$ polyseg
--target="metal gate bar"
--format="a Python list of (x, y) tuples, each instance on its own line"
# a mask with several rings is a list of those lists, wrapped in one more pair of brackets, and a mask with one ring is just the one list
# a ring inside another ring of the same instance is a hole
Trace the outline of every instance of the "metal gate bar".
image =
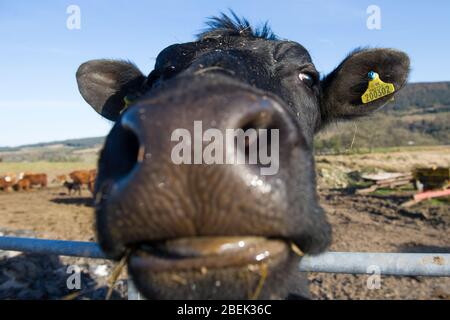
[(426, 253), (377, 253), (355, 252), (328, 252), (323, 254), (315, 256), (305, 256), (300, 263), (300, 271), (355, 274), (369, 274), (378, 273), (384, 275), (409, 276), (437, 276), (446, 277), (450, 276), (450, 254)]
[(97, 243), (93, 242), (70, 241), (60, 240), (53, 240), (30, 238), (6, 237), (0, 237), (0, 250), (5, 250), (26, 252), (30, 253), (58, 255), (105, 259), (108, 259), (101, 250)]
[[(439, 276), (446, 277), (450, 276), (450, 254), (416, 253), (374, 253), (352, 252), (328, 252), (315, 256), (306, 256), (302, 258), (299, 267), (299, 271), (310, 272), (345, 273), (352, 274), (371, 274), (375, 272), (379, 272), (383, 275), (414, 276)], [(94, 258), (107, 259), (97, 244), (93, 242), (86, 242), (9, 237), (0, 237), (0, 250), (20, 251), (33, 253)]]

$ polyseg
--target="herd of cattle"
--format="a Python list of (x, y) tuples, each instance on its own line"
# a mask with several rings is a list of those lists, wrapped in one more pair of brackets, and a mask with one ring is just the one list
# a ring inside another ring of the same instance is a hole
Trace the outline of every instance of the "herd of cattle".
[[(44, 173), (32, 173), (26, 172), (24, 173), (14, 174), (8, 173), (0, 176), (0, 190), (4, 191), (8, 191), (12, 189), (16, 191), (28, 190), (34, 187), (46, 188), (48, 184), (48, 176)], [(61, 184), (68, 189), (70, 195), (72, 191), (81, 193), (81, 187), (85, 184), (92, 194), (93, 192), (97, 172), (94, 168), (93, 170), (77, 170), (72, 172), (67, 175), (57, 175), (52, 182)]]

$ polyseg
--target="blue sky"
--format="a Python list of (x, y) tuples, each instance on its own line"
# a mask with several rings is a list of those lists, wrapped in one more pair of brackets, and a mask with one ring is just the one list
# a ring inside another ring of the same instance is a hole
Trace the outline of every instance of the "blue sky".
[[(0, 0), (0, 94), (0, 120), (2, 124), (0, 146), (10, 146), (45, 141), (105, 135), (111, 127), (110, 123), (99, 116), (87, 105), (78, 93), (75, 78), (75, 73), (79, 65), (86, 60), (97, 58), (119, 58), (132, 60), (146, 73), (151, 72), (157, 53), (170, 44), (191, 41), (204, 26), (205, 18), (231, 8), (255, 24), (268, 20), (276, 33), (281, 37), (299, 42), (309, 50), (318, 70), (324, 74), (330, 72), (354, 47), (363, 46), (394, 47), (406, 51), (412, 59), (412, 73), (409, 81), (416, 82), (450, 80), (450, 65), (449, 60), (450, 2), (446, 0), (430, 1), (347, 1), (331, 0), (319, 1), (309, 0), (275, 1), (258, 0), (180, 1), (108, 0), (36, 1)], [(371, 3), (381, 8), (381, 30), (369, 30), (366, 26), (367, 15), (366, 10)], [(81, 8), (81, 30), (70, 30), (66, 28), (67, 7), (73, 4)]]

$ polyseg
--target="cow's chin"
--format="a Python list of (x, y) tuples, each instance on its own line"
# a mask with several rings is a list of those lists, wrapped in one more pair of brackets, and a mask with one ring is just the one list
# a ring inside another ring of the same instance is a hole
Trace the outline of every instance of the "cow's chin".
[(204, 237), (180, 239), (157, 244), (143, 245), (133, 251), (129, 261), (129, 271), (138, 290), (148, 299), (285, 299), (288, 295), (289, 275), (296, 271), (300, 257), (290, 250), (290, 246), (286, 241), (256, 237)]

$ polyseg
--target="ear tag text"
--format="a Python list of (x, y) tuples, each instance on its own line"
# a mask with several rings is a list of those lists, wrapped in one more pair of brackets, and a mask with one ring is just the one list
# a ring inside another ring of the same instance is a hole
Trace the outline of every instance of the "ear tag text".
[(367, 90), (364, 93), (361, 98), (363, 103), (365, 104), (381, 98), (395, 92), (394, 84), (383, 82), (379, 77), (378, 73), (372, 71), (368, 72), (369, 81)]

